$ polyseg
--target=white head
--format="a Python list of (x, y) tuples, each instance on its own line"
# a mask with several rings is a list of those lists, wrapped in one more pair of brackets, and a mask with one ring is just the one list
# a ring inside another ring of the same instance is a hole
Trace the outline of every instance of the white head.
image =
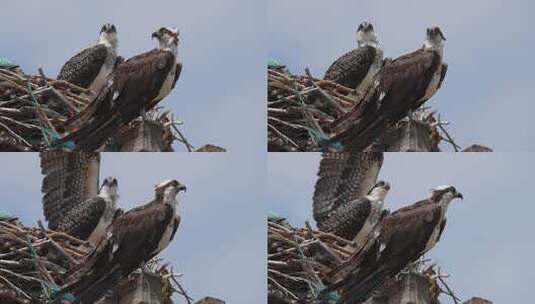
[(357, 39), (358, 47), (369, 46), (377, 47), (378, 45), (378, 39), (376, 34), (374, 31), (373, 25), (367, 22), (362, 22), (359, 26), (357, 30)]
[(443, 34), (440, 28), (438, 27), (430, 27), (432, 28), (427, 28), (426, 34), (426, 38), (424, 42), (424, 48), (427, 49), (436, 49), (440, 50), (443, 48), (444, 42), (446, 39)]
[(158, 48), (163, 50), (167, 50), (173, 52), (176, 56), (179, 40), (179, 36), (180, 32), (176, 28), (172, 28), (162, 27), (151, 35), (152, 38), (156, 38), (158, 41)]
[(444, 185), (446, 186), (440, 186), (433, 189), (431, 191), (429, 195), (429, 200), (434, 203), (438, 203), (438, 204), (447, 206), (453, 199), (458, 198), (462, 200), (464, 198), (463, 197), (462, 193), (458, 192), (457, 191), (455, 187), (448, 185)]
[(181, 183), (176, 180), (167, 180), (155, 186), (155, 193), (157, 197), (163, 197), (162, 202), (168, 204), (174, 201), (176, 197), (177, 194), (181, 191), (186, 191), (186, 186), (181, 184)]
[(378, 181), (369, 191), (366, 197), (367, 198), (371, 201), (378, 201), (383, 202), (387, 194), (390, 189), (390, 185), (388, 182), (382, 181)]
[(107, 177), (102, 184), (102, 185), (99, 192), (99, 196), (106, 198), (106, 197), (112, 200), (112, 202), (116, 202), (119, 198), (118, 189), (118, 182), (116, 178), (112, 177)]
[(118, 46), (118, 41), (116, 28), (113, 24), (109, 23), (107, 23), (102, 26), (97, 44), (104, 44), (107, 46), (112, 47), (113, 50), (116, 51)]

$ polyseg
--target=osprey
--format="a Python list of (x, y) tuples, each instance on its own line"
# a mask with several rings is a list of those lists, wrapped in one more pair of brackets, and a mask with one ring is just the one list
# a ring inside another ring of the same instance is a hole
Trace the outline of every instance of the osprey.
[(369, 193), (365, 196), (355, 200), (344, 202), (335, 210), (330, 213), (328, 217), (321, 223), (319, 227), (321, 231), (332, 233), (349, 240), (354, 240), (358, 246), (362, 245), (378, 222), (386, 215), (386, 211), (383, 211), (383, 202), (390, 188), (390, 184), (383, 181), (379, 181), (370, 189)]
[(339, 118), (334, 127), (336, 135), (332, 138), (330, 142), (342, 142), (346, 151), (362, 151), (389, 126), (393, 125), (419, 107), (435, 94), (441, 86), (447, 71), (447, 65), (443, 63), (443, 43), (445, 39), (439, 27), (434, 27), (427, 30), (424, 46), (419, 50), (402, 56), (386, 63), (373, 79), (373, 83), (359, 104), (349, 113)]
[(73, 275), (73, 280), (63, 288), (63, 292), (71, 292), (76, 298), (75, 303), (94, 303), (99, 299), (122, 278), (128, 275), (136, 269), (141, 267), (168, 246), (177, 231), (180, 221), (180, 216), (176, 213), (177, 207), (176, 195), (187, 188), (176, 180), (170, 180), (155, 186), (155, 197), (151, 202), (131, 210), (117, 217), (107, 229), (106, 234), (94, 250), (79, 267)]
[(43, 194), (42, 201), (44, 216), (48, 223), (48, 229), (57, 230), (64, 220), (67, 213), (81, 203), (98, 196), (99, 190), (100, 154), (83, 152), (72, 153), (59, 151), (40, 152), (40, 163), (43, 177), (41, 190)]
[(346, 264), (345, 269), (350, 268), (349, 275), (327, 288), (326, 290), (343, 289), (342, 296), (339, 303), (360, 303), (366, 300), (374, 290), (382, 285), (387, 277), (394, 277), (403, 269), (433, 248), (440, 239), (446, 223), (446, 213), (450, 202), (454, 199), (464, 197), (452, 186), (441, 186), (432, 190), (428, 198), (401, 209), (385, 217), (380, 224), (380, 234), (375, 242), (362, 258), (361, 263), (356, 266), (353, 259)]
[(336, 213), (337, 209), (351, 201), (355, 201), (365, 196), (372, 187), (376, 184), (379, 172), (384, 158), (383, 153), (377, 152), (367, 152), (363, 153), (323, 153), (319, 168), (318, 176), (313, 197), (313, 215), (319, 229), (333, 230), (324, 226), (324, 222), (331, 216)]
[(330, 80), (347, 87), (355, 89), (358, 97), (362, 97), (367, 89), (371, 84), (373, 78), (382, 66), (383, 56), (383, 50), (380, 48), (376, 33), (374, 31), (373, 25), (367, 22), (362, 22), (357, 29), (357, 40), (358, 48), (351, 51), (343, 55), (334, 62), (328, 69), (324, 77), (325, 80)]
[(104, 235), (106, 228), (110, 225), (117, 212), (116, 208), (118, 197), (118, 183), (115, 178), (109, 177), (105, 179), (98, 195), (91, 199), (84, 201), (77, 205), (67, 213), (60, 223), (57, 230), (65, 232), (77, 238), (89, 241), (94, 247)]
[(108, 178), (104, 181), (99, 193), (98, 187), (100, 164), (100, 157), (98, 153), (50, 151), (41, 153), (41, 164), (42, 172), (45, 176), (42, 185), (44, 214), (50, 229), (64, 232), (82, 240), (88, 240), (91, 244), (95, 245), (104, 233), (106, 227), (110, 224), (112, 219), (123, 211), (116, 208), (118, 197), (117, 189), (118, 185), (116, 178)]
[(99, 93), (83, 111), (67, 123), (67, 127), (71, 132), (60, 141), (67, 141), (72, 140), (76, 145), (76, 150), (92, 151), (97, 149), (113, 134), (121, 127), (152, 108), (160, 101), (170, 93), (179, 77), (182, 69), (182, 64), (177, 62), (177, 51), (179, 39), (177, 29), (161, 28), (151, 36), (157, 39), (159, 44), (158, 48), (131, 58), (119, 65), (113, 73), (109, 76), (105, 85)]
[(108, 23), (102, 26), (97, 44), (83, 50), (67, 61), (60, 71), (57, 77), (58, 80), (63, 80), (84, 88), (88, 88), (92, 92), (98, 92), (104, 85), (107, 77), (123, 59), (117, 55), (118, 41), (116, 27), (112, 24)]

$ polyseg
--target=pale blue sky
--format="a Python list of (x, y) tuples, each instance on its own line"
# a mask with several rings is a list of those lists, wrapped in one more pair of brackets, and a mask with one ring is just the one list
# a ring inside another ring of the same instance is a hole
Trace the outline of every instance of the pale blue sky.
[(426, 28), (432, 25), (440, 26), (447, 40), (445, 46), (445, 60), (450, 66), (442, 90), (427, 104), (439, 110), (443, 119), (451, 122), (450, 133), (462, 147), (474, 143), (489, 145), (498, 151), (535, 151), (532, 130), (532, 114), (535, 110), (532, 89), (535, 84), (533, 73), (535, 63), (532, 59), (535, 46), (532, 30), (535, 26), (535, 20), (532, 15), (535, 6), (532, 1), (520, 0), (429, 1), (425, 0), (390, 1), (385, 0), (367, 1), (358, 0), (318, 1), (294, 0), (268, 0), (268, 57), (277, 59), (288, 66), (292, 72), (302, 74), (305, 67), (310, 67), (312, 74), (322, 78), (325, 71), (338, 56), (356, 47), (356, 29), (361, 21), (373, 22), (386, 56), (395, 57), (419, 48), (422, 44)]
[[(143, 153), (104, 153), (102, 157), (101, 177), (114, 176), (119, 180), (120, 208), (128, 209), (149, 201), (153, 196), (153, 185), (173, 177), (187, 186), (187, 192), (178, 195), (179, 206), (178, 211), (183, 218), (175, 239), (162, 255), (177, 271), (183, 274), (181, 281), (189, 293), (197, 300), (204, 296), (214, 296), (231, 303), (245, 304), (262, 302), (265, 298), (265, 254), (266, 250), (265, 206), (263, 199), (265, 180), (265, 169), (260, 171), (254, 165), (258, 160), (252, 157), (228, 153), (204, 154), (166, 153), (151, 154)], [(0, 210), (20, 217), (26, 225), (35, 225), (37, 220), (43, 218), (42, 214), (40, 190), (42, 177), (40, 173), (38, 155), (34, 153), (2, 153), (0, 159), (0, 191), (2, 195), (0, 202)], [(179, 296), (176, 304), (184, 303)]]
[[(67, 0), (43, 1), (36, 0), (22, 1), (8, 0), (2, 2), (2, 17), (0, 21), (0, 32), (1, 40), (0, 55), (20, 65), (26, 73), (36, 73), (38, 67), (42, 67), (47, 75), (54, 76), (68, 59), (82, 49), (95, 43), (103, 23), (112, 22), (117, 26), (119, 41), (119, 53), (127, 58), (149, 50), (156, 46), (156, 42), (150, 38), (152, 32), (162, 26), (177, 26), (181, 32), (178, 58), (183, 62), (183, 71), (175, 89), (161, 104), (172, 109), (177, 118), (184, 121), (185, 125), (181, 129), (195, 147), (210, 143), (225, 147), (229, 151), (249, 152), (253, 150), (265, 149), (265, 18), (266, 14), (265, 3), (258, 1), (236, 0), (220, 1), (216, 0), (188, 1), (158, 0), (154, 1), (120, 0), (71, 1)], [(176, 145), (177, 151), (186, 150), (180, 145)]]
[[(387, 153), (379, 178), (390, 182), (392, 187), (385, 201), (385, 207), (393, 210), (425, 198), (432, 187), (448, 184), (453, 185), (465, 196), (463, 201), (454, 201), (448, 211), (448, 222), (440, 243), (430, 252), (429, 257), (440, 264), (443, 272), (451, 274), (450, 283), (460, 298), (466, 300), (474, 296), (487, 298), (497, 303), (528, 303), (532, 300), (531, 284), (535, 279), (535, 266), (532, 261), (535, 250), (535, 245), (532, 237), (535, 226), (532, 216), (535, 211), (530, 193), (535, 185), (531, 176), (535, 168), (531, 153), (458, 154), (450, 153), (431, 154), (413, 153)], [(315, 225), (312, 215), (312, 196), (320, 157), (320, 153), (281, 154), (269, 154), (267, 198), (269, 211), (289, 219), (293, 225), (303, 227), (306, 219)], [(446, 304), (452, 302), (444, 298)]]

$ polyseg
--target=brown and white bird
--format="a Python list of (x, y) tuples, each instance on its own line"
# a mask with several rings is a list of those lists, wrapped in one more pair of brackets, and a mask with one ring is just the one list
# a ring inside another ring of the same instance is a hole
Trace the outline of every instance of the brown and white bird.
[(313, 214), (319, 230), (335, 234), (341, 237), (361, 243), (383, 215), (383, 202), (390, 188), (389, 184), (383, 181), (376, 182), (384, 157), (382, 152), (364, 152), (362, 153), (324, 153), (321, 160), (313, 200)]
[(117, 209), (118, 196), (118, 181), (114, 178), (106, 178), (99, 190), (100, 155), (98, 153), (51, 151), (40, 153), (42, 172), (44, 176), (42, 184), (43, 199), (42, 199), (44, 214), (50, 229), (64, 232), (79, 239), (86, 240), (95, 245), (104, 234), (106, 228), (111, 222), (113, 218), (120, 214), (123, 210)]
[(109, 74), (113, 72), (116, 66), (124, 59), (118, 55), (118, 40), (116, 27), (113, 24), (107, 23), (102, 26), (96, 45), (86, 48), (68, 60), (61, 69), (57, 77), (58, 80), (64, 80), (81, 87), (86, 88), (94, 93), (99, 91), (104, 85)]
[(371, 23), (364, 22), (359, 25), (356, 35), (358, 48), (346, 53), (333, 62), (325, 74), (324, 79), (333, 81), (339, 84), (356, 90), (357, 98), (362, 97), (367, 89), (372, 84), (372, 80), (376, 73), (381, 69), (383, 61), (383, 51), (380, 46), (377, 36)]
[(131, 58), (120, 64), (108, 78), (103, 88), (87, 107), (75, 117), (67, 122), (67, 134), (57, 144), (72, 141), (75, 145), (75, 150), (94, 151), (103, 145), (107, 139), (121, 127), (151, 109), (170, 93), (179, 77), (182, 69), (182, 64), (177, 62), (177, 52), (179, 40), (179, 32), (175, 29), (162, 27), (151, 35), (158, 40), (158, 48)]
[(151, 202), (131, 210), (117, 217), (107, 229), (105, 236), (94, 250), (78, 268), (71, 278), (71, 282), (64, 287), (63, 292), (71, 292), (76, 299), (74, 303), (90, 304), (97, 301), (122, 278), (128, 275), (138, 268), (143, 266), (155, 256), (165, 249), (173, 239), (180, 222), (180, 217), (177, 212), (178, 204), (175, 196), (181, 191), (185, 191), (186, 187), (175, 180), (169, 180), (159, 184), (155, 188), (155, 197)]
[(340, 280), (328, 287), (327, 291), (342, 289), (342, 296), (339, 303), (361, 303), (367, 299), (373, 291), (382, 286), (386, 279), (395, 277), (399, 272), (433, 248), (439, 241), (446, 224), (446, 213), (452, 200), (464, 197), (452, 186), (441, 186), (432, 190), (428, 198), (398, 210), (384, 218), (380, 224), (380, 234), (368, 251), (363, 256), (358, 258), (359, 263), (355, 264), (356, 260), (352, 259), (344, 265), (342, 271), (347, 274)]
[(422, 105), (440, 89), (447, 72), (447, 65), (443, 63), (445, 38), (439, 27), (427, 28), (426, 36), (423, 47), (411, 53), (402, 56), (392, 61), (387, 62), (375, 76), (372, 85), (357, 107), (337, 120), (334, 127), (336, 135), (331, 139), (331, 143), (338, 142), (344, 146), (344, 150), (358, 152), (362, 151), (372, 143), (388, 126), (392, 126)]

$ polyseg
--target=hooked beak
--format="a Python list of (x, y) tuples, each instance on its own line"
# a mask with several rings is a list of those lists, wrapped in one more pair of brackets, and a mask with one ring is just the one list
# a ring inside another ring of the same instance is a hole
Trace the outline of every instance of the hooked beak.
[(182, 191), (187, 192), (187, 189), (185, 185), (179, 185), (177, 188), (178, 192)]
[(151, 36), (151, 38), (160, 38), (160, 36), (158, 32), (153, 32)]
[(455, 198), (459, 198), (459, 199), (463, 200), (463, 196), (462, 193), (458, 192), (455, 196)]

